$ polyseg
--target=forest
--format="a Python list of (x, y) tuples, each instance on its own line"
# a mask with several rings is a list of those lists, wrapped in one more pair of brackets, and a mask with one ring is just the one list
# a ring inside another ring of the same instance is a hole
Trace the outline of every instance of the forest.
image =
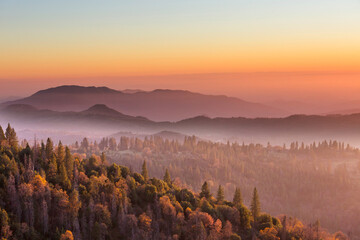
[[(275, 217), (262, 211), (261, 194), (255, 186), (252, 190), (251, 202), (248, 206), (244, 203), (241, 188), (236, 187), (230, 202), (225, 196), (225, 188), (220, 184), (214, 193), (208, 182), (204, 181), (199, 192), (195, 192), (178, 184), (166, 168), (161, 179), (153, 177), (152, 172), (148, 170), (148, 161), (144, 160), (141, 166), (141, 173), (135, 172), (132, 168), (114, 163), (110, 164), (105, 155), (71, 153), (70, 147), (63, 145), (60, 141), (56, 146), (50, 138), (45, 142), (30, 144), (24, 141), (19, 145), (15, 130), (9, 124), (5, 131), (0, 127), (0, 219), (1, 239), (167, 239), (229, 239), (233, 240), (242, 239), (315, 239), (349, 239), (342, 231), (330, 234), (323, 229), (318, 220), (311, 224), (305, 224), (293, 217), (282, 215)], [(79, 148), (89, 148), (85, 139)], [(190, 144), (195, 142), (188, 139), (184, 144)]]
[(161, 178), (167, 168), (176, 184), (196, 192), (201, 190), (202, 182), (207, 181), (212, 192), (216, 192), (219, 185), (223, 186), (226, 200), (231, 200), (236, 187), (240, 187), (246, 204), (250, 205), (254, 186), (259, 190), (263, 209), (275, 216), (282, 214), (294, 216), (308, 223), (313, 223), (320, 219), (321, 225), (333, 232), (341, 230), (355, 239), (360, 236), (358, 225), (360, 213), (360, 187), (359, 183), (360, 175), (360, 153), (358, 149), (342, 142), (334, 141), (325, 141), (308, 144), (295, 142), (290, 143), (286, 146), (273, 146), (269, 143), (265, 146), (257, 144), (219, 143), (202, 140), (195, 137), (185, 137), (184, 141), (170, 140), (154, 136), (140, 138), (123, 136), (116, 138), (104, 138), (98, 142), (91, 142), (87, 139), (70, 146), (71, 150), (86, 157), (95, 154), (99, 155), (104, 152), (109, 162), (127, 166), (136, 171), (141, 171), (142, 164), (146, 160), (149, 173), (155, 177)]

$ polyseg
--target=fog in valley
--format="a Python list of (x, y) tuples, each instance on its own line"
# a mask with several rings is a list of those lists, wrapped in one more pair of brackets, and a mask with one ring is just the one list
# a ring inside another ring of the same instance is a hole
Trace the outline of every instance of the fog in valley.
[(201, 191), (203, 182), (207, 181), (210, 191), (215, 194), (219, 185), (223, 186), (226, 200), (231, 201), (236, 188), (240, 187), (245, 205), (250, 205), (253, 188), (256, 187), (259, 193), (263, 211), (276, 216), (286, 216), (297, 218), (307, 224), (313, 224), (319, 220), (322, 227), (333, 233), (340, 230), (356, 239), (360, 236), (358, 225), (360, 213), (360, 150), (360, 114), (342, 115), (295, 115), (280, 117), (259, 117), (253, 118), (239, 117), (227, 118), (220, 115), (216, 117), (197, 116), (177, 121), (157, 121), (141, 116), (133, 116), (122, 113), (104, 104), (96, 104), (80, 111), (70, 110), (59, 110), (48, 103), (44, 109), (30, 105), (25, 101), (21, 103), (15, 102), (7, 102), (1, 105), (0, 122), (4, 130), (9, 122), (16, 130), (19, 143), (25, 148), (27, 144), (33, 146), (48, 142), (48, 137), (56, 144), (60, 141), (68, 146), (72, 153), (79, 154), (85, 158), (104, 153), (110, 165), (114, 163), (128, 167), (134, 171), (139, 172), (146, 161), (150, 177), (161, 178), (166, 168), (176, 184), (196, 192)]

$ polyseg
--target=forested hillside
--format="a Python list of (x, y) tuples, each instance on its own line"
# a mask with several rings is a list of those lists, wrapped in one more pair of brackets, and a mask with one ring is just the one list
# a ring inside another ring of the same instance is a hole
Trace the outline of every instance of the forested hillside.
[(308, 145), (301, 143), (294, 142), (287, 146), (264, 146), (257, 144), (225, 144), (199, 140), (194, 137), (186, 137), (184, 141), (171, 141), (158, 137), (149, 137), (142, 140), (138, 138), (120, 137), (122, 138), (105, 138), (100, 142), (89, 143), (86, 138), (81, 144), (74, 144), (71, 148), (75, 152), (87, 155), (105, 153), (109, 161), (128, 166), (140, 172), (143, 162), (147, 161), (150, 176), (161, 177), (167, 168), (179, 186), (187, 187), (195, 191), (200, 191), (203, 182), (207, 181), (212, 192), (217, 191), (219, 184), (224, 187), (226, 200), (231, 200), (236, 187), (241, 187), (245, 204), (250, 205), (253, 188), (257, 187), (259, 191), (263, 209), (274, 215), (285, 214), (297, 217), (309, 223), (320, 219), (321, 225), (334, 232), (340, 229), (355, 238), (360, 236), (358, 224), (360, 220), (360, 183), (360, 157), (359, 150), (341, 142), (333, 141), (325, 141)]
[[(253, 187), (251, 204), (249, 208), (244, 205), (241, 191), (238, 187), (232, 194), (232, 201), (226, 201), (223, 185), (217, 186), (217, 191), (212, 194), (208, 182), (203, 182), (200, 193), (195, 193), (176, 184), (167, 169), (162, 172), (163, 180), (153, 178), (152, 171), (148, 171), (147, 162), (143, 160), (141, 174), (134, 172), (128, 167), (108, 163), (104, 154), (85, 157), (80, 154), (70, 154), (70, 148), (59, 143), (55, 146), (49, 138), (46, 143), (36, 143), (31, 146), (24, 141), (19, 145), (14, 129), (9, 125), (4, 132), (0, 127), (0, 221), (1, 239), (185, 239), (286, 239), (348, 239), (341, 231), (331, 236), (321, 228), (319, 221), (312, 225), (304, 224), (294, 218), (282, 216), (277, 218), (261, 211), (261, 192)], [(82, 147), (87, 148), (85, 140)]]

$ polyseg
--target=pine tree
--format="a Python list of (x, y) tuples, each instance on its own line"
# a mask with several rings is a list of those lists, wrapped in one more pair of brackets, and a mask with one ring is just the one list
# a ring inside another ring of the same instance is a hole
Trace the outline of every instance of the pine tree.
[(63, 164), (62, 162), (59, 169), (59, 181), (61, 185), (62, 183), (63, 188), (66, 190), (70, 190), (71, 188), (71, 183), (68, 177), (67, 172), (65, 166), (64, 162)]
[(48, 180), (54, 184), (57, 182), (57, 178), (56, 180), (58, 169), (57, 162), (55, 156), (53, 155), (51, 159), (50, 160), (50, 161), (47, 174)]
[(17, 150), (18, 146), (18, 142), (15, 130), (12, 128), (11, 127), (9, 123), (5, 133), (6, 140), (8, 141), (9, 146), (10, 146), (15, 150)]
[(101, 157), (101, 161), (102, 165), (104, 165), (106, 161), (106, 157), (104, 152), (102, 152)]
[(142, 167), (142, 172), (141, 173), (144, 178), (145, 181), (148, 181), (148, 172), (147, 168), (146, 161), (144, 161)]
[(10, 123), (8, 123), (8, 125), (6, 129), (5, 135), (7, 140), (9, 141), (10, 137), (11, 137), (11, 133), (12, 129), (10, 125)]
[(164, 179), (163, 179), (167, 184), (171, 184), (171, 178), (168, 170), (167, 168), (164, 176)]
[(224, 200), (225, 196), (224, 195), (224, 190), (222, 186), (220, 184), (217, 192), (217, 202), (221, 204)]
[(233, 201), (234, 206), (239, 207), (237, 206), (241, 206), (243, 205), (243, 201), (241, 193), (240, 188), (236, 188), (235, 191)]
[(209, 199), (211, 198), (211, 195), (207, 181), (206, 180), (202, 186), (200, 196), (200, 198), (206, 197), (204, 198)]
[(253, 193), (253, 195), (251, 205), (251, 212), (254, 219), (254, 222), (256, 222), (258, 217), (259, 217), (260, 213), (260, 205), (259, 196), (256, 188), (255, 186)]
[(74, 161), (69, 148), (66, 145), (65, 150), (65, 165), (67, 172), (68, 178), (71, 180), (73, 180), (73, 173), (74, 165)]
[(52, 159), (51, 158), (53, 154), (53, 148), (54, 148), (52, 140), (49, 138), (48, 137), (46, 144), (45, 150), (46, 154), (46, 158), (48, 159)]
[(0, 145), (2, 141), (6, 140), (6, 138), (2, 127), (0, 125)]
[(64, 162), (65, 156), (65, 151), (61, 141), (60, 140), (58, 145), (57, 152), (57, 157), (58, 165), (60, 165)]

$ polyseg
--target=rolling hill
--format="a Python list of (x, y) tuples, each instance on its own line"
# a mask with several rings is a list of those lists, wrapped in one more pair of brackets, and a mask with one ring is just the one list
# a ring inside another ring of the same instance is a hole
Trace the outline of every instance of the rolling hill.
[[(344, 141), (356, 146), (360, 145), (360, 114), (344, 115), (328, 115), (324, 116), (314, 115), (294, 115), (282, 118), (211, 118), (204, 116), (200, 116), (175, 122), (156, 122), (143, 117), (135, 117), (121, 113), (103, 104), (97, 104), (85, 110), (77, 112), (71, 111), (64, 112), (49, 110), (42, 110), (29, 105), (20, 104), (8, 105), (0, 111), (0, 122), (5, 123), (10, 122), (22, 129), (27, 129), (35, 128), (38, 130), (65, 130), (77, 132), (82, 131), (88, 133), (87, 136), (97, 135), (98, 136), (108, 136), (120, 132), (130, 132), (134, 134), (148, 135), (160, 132), (165, 135), (173, 132), (186, 135), (195, 135), (201, 138), (206, 139), (220, 141), (225, 141), (229, 140), (262, 143), (270, 142), (276, 144), (280, 144), (292, 141), (303, 141), (307, 142), (318, 141), (325, 139), (335, 139)], [(179, 135), (171, 137), (179, 140)]]
[(155, 121), (176, 121), (201, 115), (205, 115), (211, 117), (283, 117), (289, 115), (289, 112), (261, 104), (249, 102), (237, 98), (220, 95), (216, 96), (212, 95), (207, 95), (180, 90), (162, 90), (160, 89), (148, 92), (142, 91), (119, 91), (104, 87), (62, 86), (39, 91), (28, 97), (14, 101), (10, 101), (2, 104), (2, 106), (17, 104), (25, 104), (33, 106), (40, 109), (46, 109), (58, 111), (80, 111), (96, 104), (104, 104), (114, 109), (127, 115), (136, 116), (142, 116)]

